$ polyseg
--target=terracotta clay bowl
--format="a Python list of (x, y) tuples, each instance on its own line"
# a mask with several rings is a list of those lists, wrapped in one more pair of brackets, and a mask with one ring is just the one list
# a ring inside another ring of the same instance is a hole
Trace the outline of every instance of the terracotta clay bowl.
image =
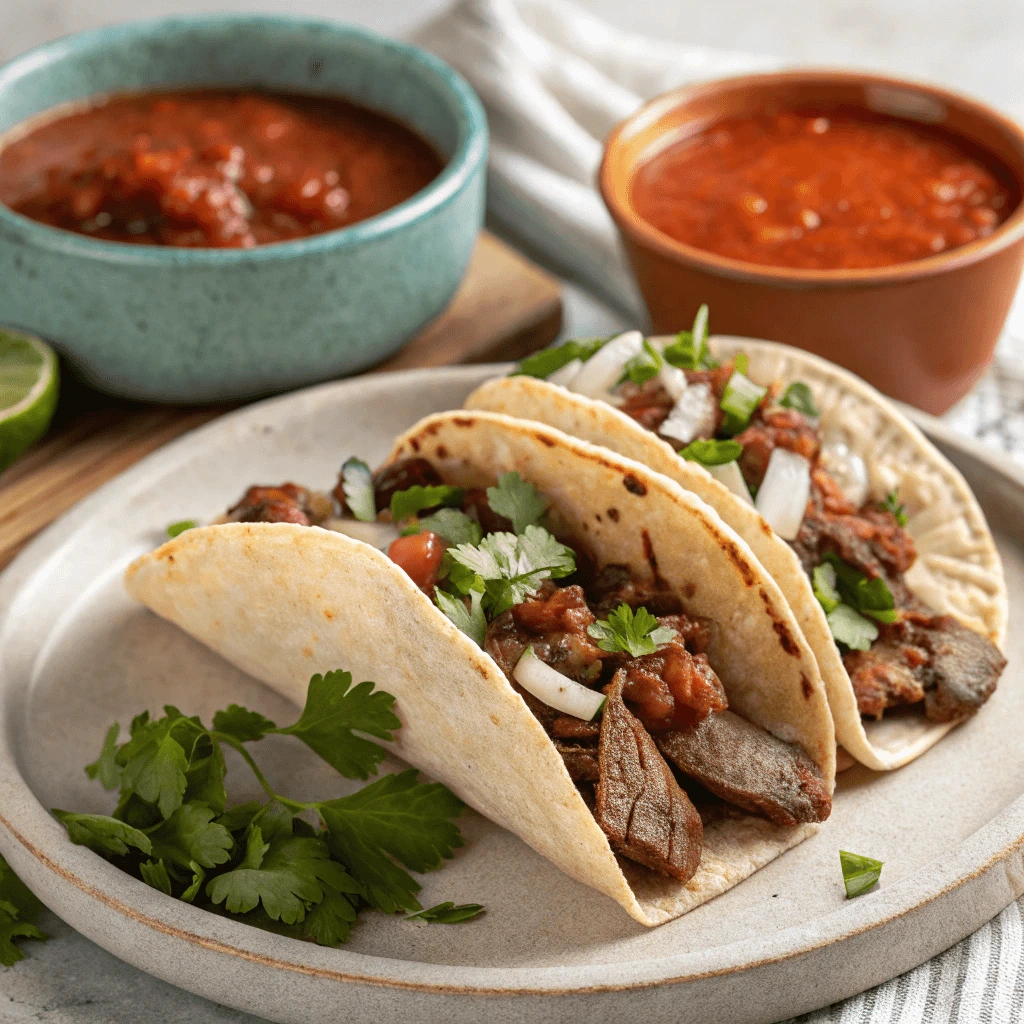
[[(779, 340), (809, 350), (847, 367), (888, 394), (935, 414), (944, 412), (969, 391), (988, 365), (1021, 276), (1024, 252), (1024, 130), (988, 106), (936, 87), (855, 72), (807, 70), (740, 77), (681, 88), (651, 101), (609, 135), (600, 172), (602, 198), (616, 222), (657, 333), (673, 332), (690, 325), (701, 302), (710, 304), (714, 332)], [(770, 267), (723, 257), (676, 241), (641, 219), (630, 202), (631, 183), (638, 168), (664, 144), (667, 133), (674, 139), (700, 131), (720, 118), (793, 107), (861, 109), (943, 128), (1001, 173), (1014, 194), (1015, 209), (990, 236), (931, 257), (876, 270), (810, 270)]]

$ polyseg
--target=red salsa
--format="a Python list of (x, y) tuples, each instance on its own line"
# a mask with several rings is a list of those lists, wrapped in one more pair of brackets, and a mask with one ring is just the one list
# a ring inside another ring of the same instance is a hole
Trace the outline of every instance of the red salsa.
[(998, 174), (946, 133), (899, 119), (848, 110), (768, 113), (723, 119), (700, 133), (669, 145), (640, 168), (632, 185), (632, 204), (643, 219), (677, 241), (726, 257), (767, 266), (824, 270), (885, 267), (931, 256), (989, 235), (1011, 212), (1014, 196)]
[(39, 123), (0, 148), (0, 202), (37, 221), (101, 239), (142, 244), (200, 247), (248, 247), (309, 236), (350, 225), (385, 211), (415, 194), (440, 174), (443, 164), (433, 147), (402, 123), (339, 98), (212, 90), (118, 95)]

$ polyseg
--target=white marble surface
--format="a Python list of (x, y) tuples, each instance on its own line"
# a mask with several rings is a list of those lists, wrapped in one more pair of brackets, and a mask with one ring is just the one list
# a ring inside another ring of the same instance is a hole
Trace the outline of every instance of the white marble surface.
[[(1020, 0), (820, 0), (798, 4), (790, 0), (665, 0), (625, 5), (618, 0), (578, 0), (598, 15), (633, 30), (698, 43), (772, 54), (801, 63), (852, 65), (933, 80), (973, 93), (1024, 120), (1024, 2)], [(46, 1024), (133, 1024), (157, 1019), (163, 1024), (209, 1024), (255, 1020), (179, 991), (121, 963), (48, 914), (42, 925), (54, 938), (44, 945), (27, 943), (29, 958), (10, 970), (0, 969), (0, 1022), (42, 1022)], [(331, 16), (359, 23), (392, 34), (405, 34), (440, 10), (447, 0), (305, 0), (299, 3), (234, 0), (206, 3), (171, 0), (144, 3), (115, 0), (0, 0), (0, 62), (44, 41), (74, 31), (133, 18), (201, 10), (273, 10)], [(597, 304), (577, 288), (567, 292), (567, 332), (596, 335), (623, 325), (617, 314)]]

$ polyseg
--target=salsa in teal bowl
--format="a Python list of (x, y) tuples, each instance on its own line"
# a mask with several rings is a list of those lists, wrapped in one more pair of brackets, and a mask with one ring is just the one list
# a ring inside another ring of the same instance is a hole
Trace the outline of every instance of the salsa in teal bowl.
[[(160, 245), (117, 240), (109, 213), (93, 214), (88, 201), (89, 182), (61, 199), (70, 204), (84, 202), (83, 230), (66, 230), (0, 204), (0, 322), (51, 340), (87, 381), (113, 394), (157, 402), (205, 402), (248, 398), (359, 371), (383, 360), (446, 306), (465, 271), (483, 216), (487, 129), (481, 105), (470, 87), (445, 63), (418, 48), (338, 23), (273, 16), (214, 16), (165, 19), (100, 29), (47, 44), (0, 68), (0, 146), (14, 147), (56, 116), (100, 97), (152, 93), (204, 94), (216, 104), (219, 91), (298, 98), (300, 113), (337, 99), (342, 118), (373, 111), (424, 140), (439, 155), (439, 172), (423, 186), (407, 173), (409, 198), (332, 230), (329, 212), (350, 202), (344, 189), (326, 187), (310, 233), (290, 229), (297, 221), (274, 210), (234, 247), (208, 247), (185, 232), (167, 233)], [(299, 218), (306, 202), (301, 169), (293, 170), (291, 208)], [(317, 138), (306, 133), (305, 159), (317, 160)], [(219, 167), (231, 167), (232, 148), (222, 143)], [(255, 217), (261, 212), (242, 193), (237, 202)], [(381, 170), (370, 162), (360, 172), (377, 180)], [(129, 225), (151, 243), (150, 231)]]

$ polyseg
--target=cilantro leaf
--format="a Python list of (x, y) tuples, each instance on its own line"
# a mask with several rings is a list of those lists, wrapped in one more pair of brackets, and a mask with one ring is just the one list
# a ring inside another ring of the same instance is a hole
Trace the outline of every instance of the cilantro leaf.
[(838, 588), (844, 600), (859, 612), (886, 623), (894, 623), (899, 616), (895, 610), (894, 599), (883, 577), (868, 578), (830, 551), (823, 558), (834, 567), (837, 576)]
[(675, 341), (663, 350), (662, 355), (666, 361), (680, 369), (698, 370), (714, 368), (718, 365), (711, 357), (707, 344), (708, 330), (708, 308), (706, 304), (700, 307), (691, 330), (679, 332)]
[(148, 885), (161, 891), (170, 896), (172, 892), (171, 879), (162, 860), (152, 860), (140, 863), (139, 870), (142, 878)]
[(122, 800), (133, 793), (147, 803), (158, 805), (161, 815), (166, 819), (181, 804), (187, 785), (185, 773), (189, 765), (183, 747), (170, 733), (171, 720), (168, 718), (146, 723), (134, 732), (131, 740), (121, 748), (118, 754), (118, 762), (123, 765), (121, 780)]
[(512, 375), (526, 375), (545, 379), (553, 373), (575, 359), (579, 359), (584, 362), (600, 349), (611, 338), (603, 337), (601, 338), (577, 339), (570, 340), (557, 347), (544, 349), (522, 360)]
[(878, 635), (878, 627), (848, 604), (840, 603), (826, 617), (833, 637), (836, 641), (844, 644), (852, 650), (868, 650)]
[(372, 470), (365, 462), (355, 457), (350, 457), (341, 467), (341, 482), (346, 504), (354, 517), (360, 521), (371, 522), (375, 520), (377, 514)]
[(840, 856), (841, 866), (846, 894), (848, 899), (861, 895), (871, 889), (879, 880), (883, 862), (874, 859), (840, 850)]
[(433, 514), (414, 521), (403, 533), (433, 532), (451, 545), (464, 544), (478, 544), (482, 538), (482, 531), (479, 523), (460, 510), (451, 508), (442, 508)]
[(610, 652), (624, 652), (636, 657), (652, 654), (662, 646), (668, 643), (677, 635), (677, 631), (670, 627), (659, 626), (658, 620), (644, 607), (638, 608), (635, 613), (629, 605), (623, 603), (610, 613), (607, 620), (599, 620), (588, 627), (588, 634), (596, 640), (598, 648)]
[(415, 485), (409, 488), (394, 493), (391, 498), (390, 507), (393, 518), (396, 523), (413, 516), (420, 511), (441, 506), (457, 506), (461, 504), (464, 493), (464, 488), (441, 484), (432, 486)]
[(169, 524), (166, 529), (167, 536), (172, 539), (189, 530), (196, 528), (199, 524), (196, 520), (190, 519), (186, 519)]
[(465, 805), (444, 786), (436, 783), (417, 783), (417, 770), (411, 769), (398, 774), (387, 775), (349, 796), (321, 803), (317, 807), (328, 833), (328, 842), (332, 850), (348, 867), (353, 877), (365, 887), (370, 904), (391, 914), (399, 910), (420, 910), (415, 895), (421, 886), (397, 865), (420, 872), (437, 869), (463, 842), (459, 829), (451, 820), (460, 814)]
[(226, 767), (221, 749), (205, 729), (193, 745), (186, 774), (186, 790), (184, 798), (185, 803), (196, 802), (205, 804), (212, 808), (215, 813), (221, 813), (226, 809), (227, 795), (225, 783)]
[(25, 953), (15, 944), (14, 939), (33, 939), (45, 941), (47, 937), (34, 923), (43, 908), (40, 902), (16, 875), (1, 855), (0, 858), (0, 965), (10, 967), (25, 957)]
[(841, 597), (837, 588), (837, 577), (835, 567), (829, 563), (822, 563), (813, 569), (813, 590), (816, 598), (826, 614), (831, 613), (841, 602)]
[(422, 919), (432, 923), (455, 924), (469, 920), (476, 917), (484, 911), (484, 906), (477, 904), (470, 904), (456, 905), (452, 902), (448, 901), (409, 915), (404, 920)]
[(513, 471), (504, 474), (497, 480), (497, 485), (487, 488), (486, 493), (489, 506), (498, 515), (511, 520), (514, 534), (522, 534), (528, 526), (535, 525), (543, 515), (549, 503), (540, 495), (532, 484), (523, 480), (518, 472)]
[(379, 745), (354, 734), (355, 729), (386, 741), (393, 740), (392, 731), (398, 729), (401, 723), (393, 711), (395, 697), (383, 691), (374, 691), (374, 684), (366, 680), (351, 688), (352, 676), (347, 671), (335, 670), (323, 676), (316, 674), (310, 680), (305, 707), (298, 721), (291, 726), (274, 730), (278, 734), (296, 736), (341, 774), (349, 778), (365, 779), (374, 773), (386, 753)]
[(563, 578), (575, 571), (575, 556), (571, 549), (557, 541), (547, 530), (537, 526), (527, 526), (522, 536), (503, 532), (489, 534), (477, 545), (459, 545), (446, 551), (446, 560), (462, 567), (463, 572), (449, 572), (449, 578), (464, 595), (478, 588), (477, 580), (481, 581), (486, 597), (486, 611), (492, 618), (534, 594), (546, 578)]
[(743, 445), (733, 440), (698, 439), (691, 442), (678, 453), (685, 459), (695, 461), (705, 466), (714, 466), (723, 465), (737, 460), (743, 451)]
[(151, 841), (143, 832), (115, 818), (98, 814), (76, 813), (53, 808), (52, 813), (66, 826), (71, 842), (88, 847), (96, 852), (106, 856), (123, 856), (129, 852), (130, 846), (149, 856), (152, 851)]
[(306, 904), (320, 902), (325, 894), (320, 876), (326, 876), (329, 881), (344, 873), (340, 867), (329, 860), (327, 846), (322, 840), (299, 837), (279, 837), (265, 843), (259, 826), (253, 825), (247, 836), (245, 857), (237, 868), (214, 877), (207, 885), (206, 892), (215, 905), (223, 904), (231, 913), (245, 913), (260, 905), (272, 920), (293, 924), (302, 922), (306, 914)]
[(213, 729), (217, 732), (229, 735), (242, 742), (249, 742), (261, 740), (267, 733), (276, 729), (275, 723), (259, 713), (247, 710), (239, 705), (232, 703), (225, 709), (216, 712), (213, 718)]
[(886, 497), (881, 506), (883, 510), (890, 512), (901, 527), (905, 527), (909, 521), (903, 504), (899, 502), (898, 489), (894, 489)]
[(345, 893), (324, 885), (324, 898), (308, 912), (303, 929), (304, 936), (320, 945), (334, 947), (342, 944), (350, 938), (351, 929), (357, 918), (356, 906)]
[(651, 345), (648, 340), (644, 339), (641, 350), (625, 363), (623, 374), (617, 384), (621, 384), (629, 380), (639, 387), (660, 374), (664, 361), (661, 353)]
[(121, 776), (121, 767), (116, 763), (117, 742), (120, 726), (115, 721), (106, 734), (99, 758), (84, 769), (89, 779), (98, 779), (106, 790), (114, 790), (118, 788)]
[(815, 418), (819, 417), (820, 413), (815, 404), (811, 389), (805, 382), (795, 381), (789, 385), (779, 401), (780, 406), (793, 409), (809, 417)]
[(190, 884), (181, 895), (181, 899), (186, 902), (192, 903), (201, 890), (202, 884), (206, 878), (206, 872), (201, 866), (193, 862), (188, 866), (193, 873), (192, 880)]
[(467, 609), (464, 599), (453, 596), (435, 587), (435, 602), (439, 608), (457, 628), (482, 647), (485, 639), (487, 623), (482, 607), (482, 594), (478, 592), (470, 592), (470, 605)]
[(181, 806), (165, 821), (148, 833), (152, 846), (152, 855), (156, 858), (187, 869), (194, 862), (205, 868), (212, 868), (229, 860), (234, 843), (231, 833), (224, 825), (214, 822), (214, 811), (208, 806), (198, 803), (188, 803)]
[(265, 805), (256, 799), (235, 806), (223, 813), (215, 819), (217, 824), (221, 825), (230, 832), (237, 832), (247, 830), (249, 825), (255, 816), (262, 810)]

